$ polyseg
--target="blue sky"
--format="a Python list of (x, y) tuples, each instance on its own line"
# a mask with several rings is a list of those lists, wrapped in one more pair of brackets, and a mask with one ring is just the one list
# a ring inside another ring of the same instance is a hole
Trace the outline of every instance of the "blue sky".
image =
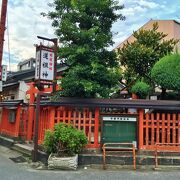
[[(34, 44), (39, 43), (37, 39), (37, 35), (45, 36), (50, 38), (55, 37), (51, 25), (51, 21), (39, 15), (42, 12), (48, 12), (49, 8), (47, 5), (48, 2), (52, 2), (54, 0), (9, 0), (8, 8), (9, 36), (10, 41), (11, 63), (11, 70), (16, 70), (16, 66), (18, 62), (31, 57), (35, 57), (35, 49)], [(114, 47), (131, 35), (133, 31), (138, 29), (144, 24), (151, 19), (172, 19), (180, 21), (180, 15), (179, 11), (180, 7), (180, 0), (119, 0), (119, 4), (124, 4), (125, 8), (120, 12), (127, 17), (125, 21), (118, 21), (113, 24), (112, 30), (114, 33)], [(8, 64), (8, 50), (7, 31), (6, 31), (4, 47), (3, 64)], [(2, 1), (0, 0), (0, 6)]]

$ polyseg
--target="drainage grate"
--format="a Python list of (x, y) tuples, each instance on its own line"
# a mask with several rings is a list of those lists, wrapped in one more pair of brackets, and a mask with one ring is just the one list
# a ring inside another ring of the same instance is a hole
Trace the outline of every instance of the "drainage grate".
[(25, 158), (23, 156), (19, 156), (14, 158), (15, 157), (12, 158), (11, 156), (9, 159), (16, 163), (22, 163), (27, 162)]

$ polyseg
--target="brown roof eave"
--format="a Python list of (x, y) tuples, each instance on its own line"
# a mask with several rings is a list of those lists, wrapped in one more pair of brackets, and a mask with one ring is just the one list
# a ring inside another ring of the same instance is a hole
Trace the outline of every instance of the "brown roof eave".
[(44, 106), (67, 106), (86, 107), (99, 107), (103, 108), (107, 107), (112, 108), (124, 108), (149, 109), (155, 109), (174, 110), (179, 110), (180, 112), (180, 101), (174, 101), (156, 100), (143, 100), (141, 99), (137, 100), (119, 99), (87, 99), (69, 98), (60, 98), (59, 101), (47, 101), (41, 102), (41, 105)]

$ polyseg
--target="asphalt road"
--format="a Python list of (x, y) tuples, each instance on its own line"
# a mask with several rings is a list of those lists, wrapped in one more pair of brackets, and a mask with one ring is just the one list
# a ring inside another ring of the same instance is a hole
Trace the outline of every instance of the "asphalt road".
[(91, 169), (79, 169), (76, 171), (60, 171), (40, 170), (36, 170), (30, 167), (28, 163), (14, 163), (11, 159), (10, 161), (9, 157), (15, 157), (19, 156), (19, 154), (15, 152), (1, 146), (0, 147), (0, 180), (97, 180), (132, 180), (175, 180), (179, 180), (180, 178), (180, 172), (178, 171), (167, 172), (147, 171), (129, 171), (125, 170), (117, 171), (111, 171), (109, 170), (107, 171)]

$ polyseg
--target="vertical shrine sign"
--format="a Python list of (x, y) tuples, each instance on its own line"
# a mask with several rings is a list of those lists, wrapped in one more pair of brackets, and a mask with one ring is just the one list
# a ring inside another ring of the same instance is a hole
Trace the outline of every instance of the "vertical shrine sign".
[(54, 70), (55, 60), (55, 56), (54, 49), (40, 45), (36, 47), (36, 58), (35, 75), (35, 80), (43, 81), (47, 81), (47, 82), (55, 80), (54, 79)]

